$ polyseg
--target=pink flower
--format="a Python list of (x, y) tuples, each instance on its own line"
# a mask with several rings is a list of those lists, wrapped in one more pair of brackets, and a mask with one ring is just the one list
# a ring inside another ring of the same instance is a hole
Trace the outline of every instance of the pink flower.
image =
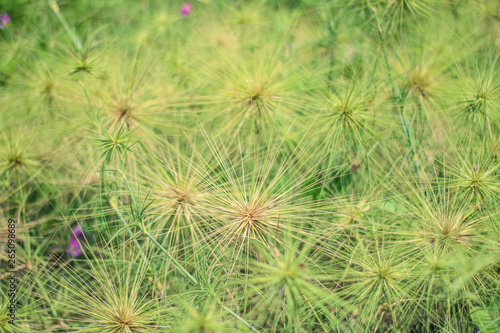
[(1, 15), (0, 13), (0, 29), (4, 29), (11, 20), (11, 17), (7, 14), (6, 13), (2, 13)]
[(84, 243), (86, 239), (81, 226), (77, 226), (72, 229), (72, 233), (70, 241), (70, 245), (66, 247), (66, 252), (71, 255), (71, 256), (76, 257), (80, 256), (83, 252), (82, 248), (81, 247), (81, 243)]
[(184, 17), (189, 16), (193, 8), (192, 4), (188, 2), (186, 2), (182, 4), (180, 11), (180, 15)]

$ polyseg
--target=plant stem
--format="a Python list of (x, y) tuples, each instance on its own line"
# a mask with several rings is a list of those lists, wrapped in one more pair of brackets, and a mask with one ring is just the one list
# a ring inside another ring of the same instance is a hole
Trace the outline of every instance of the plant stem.
[(63, 26), (70, 36), (78, 51), (82, 49), (82, 45), (80, 41), (76, 35), (72, 30), (62, 14), (61, 15), (57, 2), (54, 0), (48, 1), (51, 8), (58, 18)]
[(201, 285), (199, 281), (191, 274), (173, 257), (171, 253), (160, 244), (146, 229), (144, 225), (140, 224), (141, 231), (169, 258), (171, 259), (175, 267), (186, 277), (194, 284), (198, 286), (202, 287), (207, 291), (209, 291), (210, 295), (215, 298), (218, 304), (225, 310), (251, 330), (255, 332), (260, 332), (259, 331), (237, 314), (227, 307), (223, 305), (223, 303), (215, 294), (211, 289)]
[(117, 215), (122, 222), (127, 228), (127, 230), (131, 238), (133, 238), (134, 245), (144, 258), (148, 258), (147, 257), (137, 239), (133, 237), (133, 233), (128, 223), (120, 211), (115, 203), (110, 200), (111, 198), (108, 197), (108, 202), (114, 210)]
[[(140, 218), (139, 225), (141, 232), (149, 238), (172, 262), (177, 269), (187, 278), (195, 285), (209, 292), (210, 295), (215, 298), (218, 304), (225, 310), (229, 313), (253, 332), (259, 332), (259, 331), (237, 314), (227, 307), (223, 305), (223, 303), (215, 294), (211, 289), (206, 286), (202, 285), (199, 280), (194, 277), (191, 273), (189, 273), (183, 265), (166, 249), (149, 233), (142, 222), (142, 218)], [(113, 208), (122, 222), (127, 226), (130, 233), (132, 233), (128, 223), (119, 210), (116, 204), (110, 201), (110, 203)], [(140, 246), (135, 238), (134, 241), (138, 244), (135, 246)]]

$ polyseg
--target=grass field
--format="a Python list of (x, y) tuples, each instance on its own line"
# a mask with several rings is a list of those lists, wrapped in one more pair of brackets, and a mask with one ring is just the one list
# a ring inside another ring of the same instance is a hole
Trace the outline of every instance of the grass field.
[(0, 332), (85, 332), (89, 333), (202, 332), (500, 332), (500, 3), (496, 0), (209, 0), (188, 2), (160, 0), (0, 0)]

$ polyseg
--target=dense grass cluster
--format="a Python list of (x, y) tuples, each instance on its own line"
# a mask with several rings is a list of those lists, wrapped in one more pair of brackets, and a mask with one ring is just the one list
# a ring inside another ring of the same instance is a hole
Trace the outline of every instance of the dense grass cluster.
[[(219, 1), (101, 0), (2, 0), (0, 10), (5, 13), (0, 32), (0, 332), (9, 332), (379, 332), (500, 332), (500, 3), (496, 0), (297, 0)], [(8, 313), (7, 220), (17, 220), (18, 321), (12, 326)]]

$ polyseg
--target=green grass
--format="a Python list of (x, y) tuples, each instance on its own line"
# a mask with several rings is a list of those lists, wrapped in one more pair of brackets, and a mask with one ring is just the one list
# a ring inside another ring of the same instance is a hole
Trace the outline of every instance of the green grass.
[[(192, 1), (193, 11), (186, 17), (180, 15), (181, 1), (0, 0), (0, 11), (12, 17), (0, 32), (0, 332), (396, 332), (500, 332), (500, 41), (500, 2), (493, 0), (345, 0)], [(18, 303), (16, 325), (8, 322), (8, 219), (16, 220)], [(76, 257), (66, 247), (84, 251)], [(81, 226), (85, 234), (78, 235), (75, 226)]]

